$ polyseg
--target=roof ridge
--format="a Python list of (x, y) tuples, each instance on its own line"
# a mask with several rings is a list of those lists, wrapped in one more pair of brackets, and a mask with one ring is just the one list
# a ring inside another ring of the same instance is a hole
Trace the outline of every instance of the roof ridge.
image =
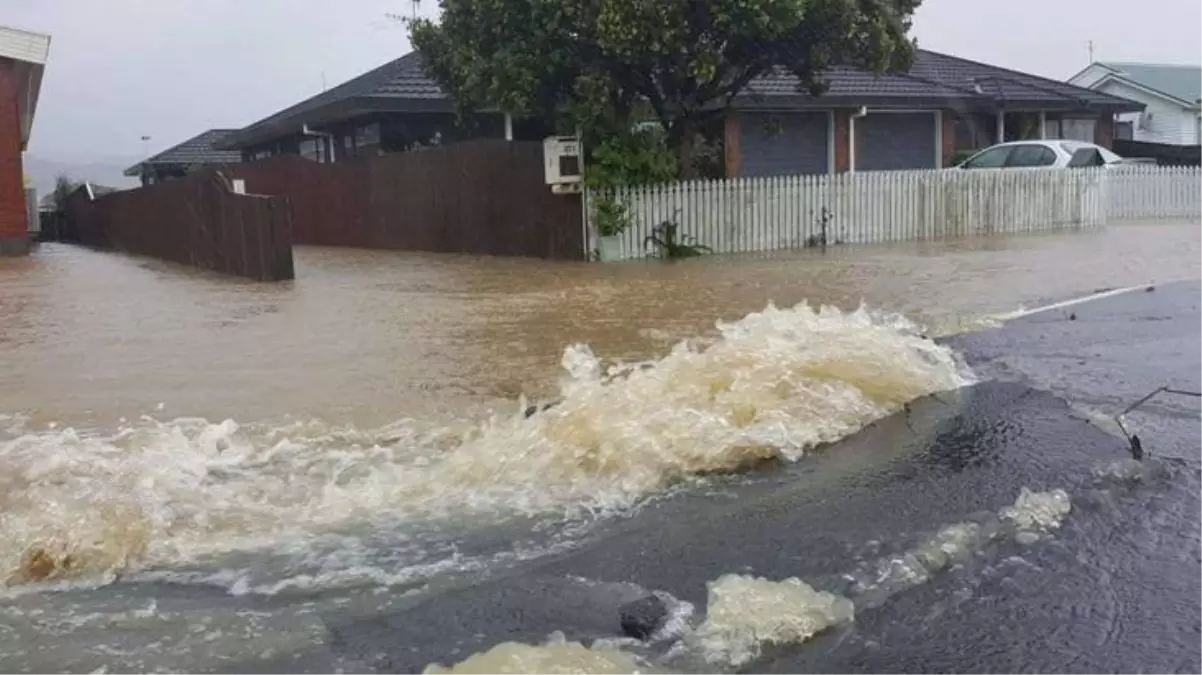
[(1100, 64), (1111, 66), (1134, 66), (1164, 68), (1176, 68), (1198, 70), (1202, 70), (1202, 64), (1167, 63), (1130, 61), (1099, 61)]

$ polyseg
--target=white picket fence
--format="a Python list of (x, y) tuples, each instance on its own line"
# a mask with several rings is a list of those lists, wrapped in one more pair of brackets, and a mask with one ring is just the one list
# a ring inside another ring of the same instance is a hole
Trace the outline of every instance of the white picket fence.
[(760, 252), (822, 245), (824, 233), (827, 245), (915, 240), (1103, 226), (1108, 219), (1197, 218), (1202, 214), (1202, 175), (1197, 168), (1132, 167), (1105, 169), (1026, 171), (975, 171), (939, 170), (728, 179), (620, 189), (606, 194), (590, 193), (589, 202), (608, 197), (627, 205), (632, 225), (605, 247), (594, 234), (590, 249), (604, 248), (606, 260), (620, 260), (655, 256), (658, 248), (649, 240), (666, 220), (677, 224), (678, 242), (705, 245), (717, 253)]
[(1110, 221), (1158, 220), (1187, 220), (1196, 221), (1202, 217), (1202, 168), (1192, 167), (1133, 166), (1109, 170), (1107, 177), (1107, 216)]

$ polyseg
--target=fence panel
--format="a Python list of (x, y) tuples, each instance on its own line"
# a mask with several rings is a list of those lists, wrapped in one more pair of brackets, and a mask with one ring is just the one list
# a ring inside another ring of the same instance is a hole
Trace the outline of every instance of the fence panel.
[(94, 199), (88, 186), (81, 187), (68, 197), (61, 240), (102, 248), (109, 248), (263, 281), (285, 280), (294, 278), (290, 230), (290, 210), (285, 198), (235, 194), (224, 177), (216, 174), (206, 174), (133, 190), (118, 192)]
[(623, 188), (589, 198), (611, 198), (627, 206), (631, 224), (618, 238), (617, 259), (637, 259), (657, 254), (653, 239), (666, 219), (676, 224), (680, 242), (703, 244), (717, 253), (759, 252), (820, 245), (848, 243), (871, 243), (1098, 227), (1109, 221), (1152, 219), (1196, 219), (1202, 216), (1202, 171), (1197, 167), (1138, 166), (1071, 170), (958, 171), (933, 170), (692, 181), (668, 185)]
[[(245, 180), (248, 192), (287, 196), (293, 205), (294, 241), (300, 244), (575, 259), (585, 256), (580, 196), (552, 194), (544, 179), (542, 143), (486, 139), (375, 157), (352, 158), (325, 165), (293, 156), (230, 167), (231, 176)], [(647, 204), (657, 208), (662, 200), (651, 200)]]

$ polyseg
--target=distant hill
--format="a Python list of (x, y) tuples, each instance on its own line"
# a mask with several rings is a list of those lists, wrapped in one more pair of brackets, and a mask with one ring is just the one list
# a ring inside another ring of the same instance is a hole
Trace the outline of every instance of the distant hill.
[(135, 179), (123, 176), (124, 169), (136, 163), (138, 159), (131, 159), (123, 165), (120, 159), (92, 162), (67, 162), (43, 158), (26, 152), (23, 158), (24, 171), (37, 188), (39, 194), (43, 195), (53, 190), (57, 175), (64, 174), (76, 182), (84, 181), (120, 189), (136, 188), (140, 183)]

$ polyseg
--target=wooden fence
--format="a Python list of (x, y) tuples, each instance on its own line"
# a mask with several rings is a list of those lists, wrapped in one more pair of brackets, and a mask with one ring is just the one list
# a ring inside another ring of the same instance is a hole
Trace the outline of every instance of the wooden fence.
[[(947, 170), (859, 173), (696, 181), (589, 194), (590, 205), (601, 199), (613, 199), (627, 207), (631, 225), (606, 247), (609, 259), (637, 259), (657, 254), (650, 240), (664, 221), (676, 223), (678, 241), (705, 245), (717, 253), (772, 251), (827, 244), (868, 243), (1099, 227), (1110, 218), (1199, 218), (1201, 175), (1196, 168), (1169, 168), (1148, 166), (1112, 169), (1021, 171), (989, 171)], [(590, 248), (598, 248), (599, 240), (593, 235)]]
[(1154, 159), (1160, 166), (1202, 166), (1202, 149), (1198, 144), (1185, 146), (1135, 141), (1131, 140), (1115, 139), (1113, 143), (1113, 150), (1122, 157)]
[(87, 185), (74, 192), (68, 200), (60, 240), (158, 258), (228, 274), (266, 281), (286, 280), (294, 278), (290, 226), (290, 210), (285, 198), (234, 193), (230, 182), (220, 174), (208, 173), (137, 189), (112, 193), (95, 199)]
[(243, 179), (251, 193), (287, 196), (293, 207), (293, 241), (300, 244), (568, 259), (582, 259), (585, 249), (580, 196), (555, 196), (544, 182), (542, 143), (481, 140), (416, 151), (319, 164), (293, 155), (229, 168), (230, 177)]

